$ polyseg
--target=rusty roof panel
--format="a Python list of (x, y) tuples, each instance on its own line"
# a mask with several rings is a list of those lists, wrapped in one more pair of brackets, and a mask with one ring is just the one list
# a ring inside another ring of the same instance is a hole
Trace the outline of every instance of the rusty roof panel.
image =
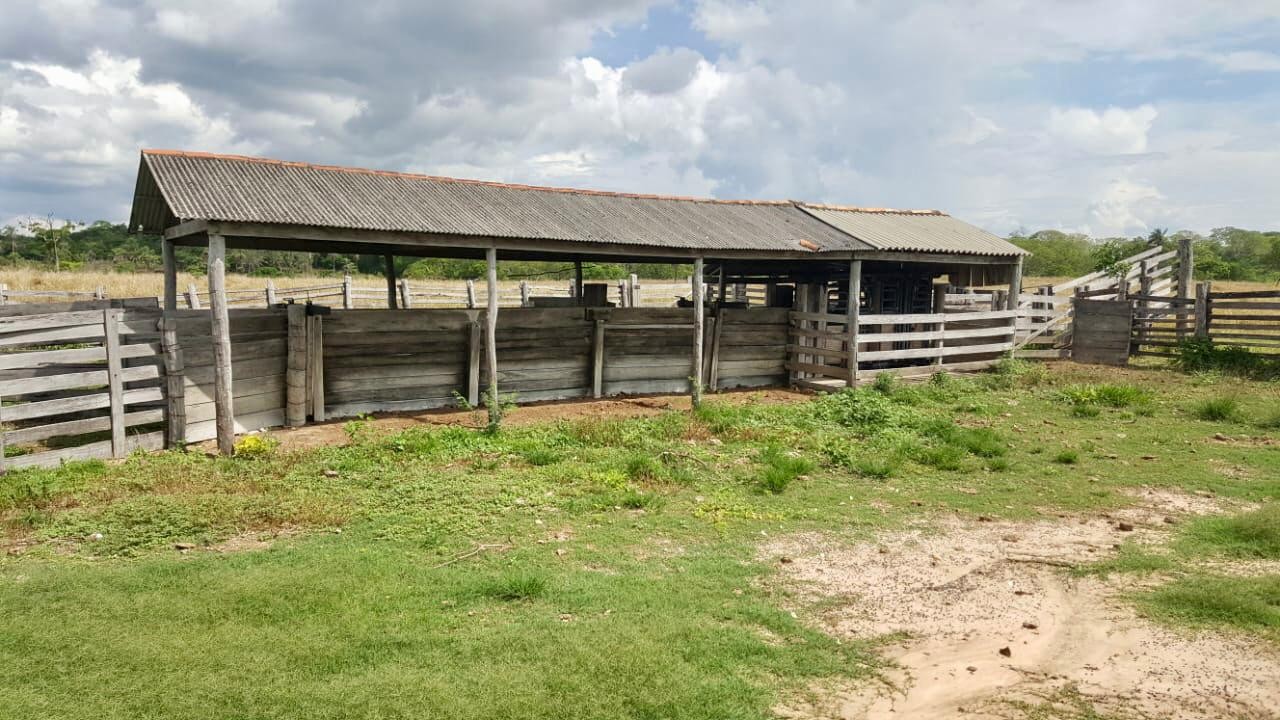
[(801, 204), (800, 207), (813, 216), (850, 235), (877, 250), (980, 255), (1013, 257), (1027, 254), (1024, 250), (996, 235), (937, 211), (909, 211), (871, 210), (819, 205)]
[[(802, 250), (801, 240), (815, 244), (821, 252), (867, 249), (865, 245), (786, 202), (726, 201), (546, 188), (322, 166), (239, 157), (164, 151), (144, 151), (143, 160), (174, 218), (316, 226), (351, 229), (451, 234), (715, 250)], [(157, 218), (156, 212), (139, 205), (146, 199), (135, 197), (135, 218)], [(147, 226), (146, 230), (159, 231), (164, 228)]]

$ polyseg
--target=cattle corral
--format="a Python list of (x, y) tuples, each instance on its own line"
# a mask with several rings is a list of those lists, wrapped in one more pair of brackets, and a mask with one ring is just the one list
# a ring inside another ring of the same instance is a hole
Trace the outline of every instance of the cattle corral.
[[(1011, 353), (1036, 360), (1071, 357), (1074, 335), (1102, 304), (1119, 313), (1108, 326), (1074, 338), (1082, 357), (1116, 362), (1134, 353), (1168, 349), (1187, 336), (1271, 345), (1277, 324), (1275, 292), (1213, 293), (1206, 287), (1197, 301), (1190, 283), (1190, 245), (1149, 248), (1124, 261), (1122, 277), (1100, 273), (1027, 290), (1021, 284), (1021, 250), (935, 211), (874, 210), (797, 204), (709, 201), (497, 185), (218, 156), (144, 152), (132, 225), (165, 233), (165, 296), (0, 307), (0, 336), (5, 346), (0, 422), (8, 423), (9, 468), (215, 439), (230, 453), (234, 434), (369, 413), (786, 385), (827, 392), (892, 373), (903, 377), (985, 369)], [(346, 278), (339, 284), (226, 291), (220, 254), (227, 246), (488, 257), (490, 279), (465, 283), (465, 292), (420, 303), (407, 283), (394, 277), (392, 262), (380, 297)], [(696, 268), (687, 286), (640, 281), (585, 283), (580, 270), (584, 261), (619, 258), (689, 262)], [(492, 278), (500, 256), (571, 261), (576, 279), (563, 284), (498, 283)], [(180, 291), (172, 261), (174, 244), (209, 244), (209, 289)], [(332, 197), (315, 194), (291, 207), (245, 205), (223, 178), (238, 177), (264, 199), (288, 189), (330, 182)], [(391, 183), (398, 191), (421, 193), (422, 207), (368, 197), (359, 182)], [(633, 220), (639, 229), (668, 234), (623, 238)], [(450, 202), (484, 202), (459, 216)], [(337, 199), (358, 205), (345, 211), (324, 204)], [(372, 229), (396, 223), (418, 229)]]

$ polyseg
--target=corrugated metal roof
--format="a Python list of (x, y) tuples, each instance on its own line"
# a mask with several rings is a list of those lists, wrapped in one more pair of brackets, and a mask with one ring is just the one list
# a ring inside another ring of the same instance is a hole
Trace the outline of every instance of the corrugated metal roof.
[(678, 249), (840, 252), (864, 250), (894, 250), (1010, 256), (1023, 252), (1002, 239), (939, 212), (838, 207), (782, 201), (719, 200), (518, 185), (213, 154), (162, 150), (143, 150), (130, 227), (157, 233), (184, 220), (300, 225), (357, 230), (427, 233), (642, 246)]
[(145, 221), (157, 217), (144, 192), (153, 181), (175, 222), (190, 219), (301, 225), (367, 230), (415, 232), (714, 250), (802, 250), (801, 240), (814, 244), (819, 252), (867, 249), (864, 245), (796, 208), (792, 202), (726, 201), (546, 188), (283, 162), (246, 157), (144, 150), (143, 163), (151, 178), (140, 178), (131, 226), (159, 232)]
[(907, 211), (873, 210), (824, 205), (799, 204), (806, 212), (878, 250), (966, 254), (997, 256), (1017, 256), (1027, 254), (1024, 250), (998, 236), (938, 211)]

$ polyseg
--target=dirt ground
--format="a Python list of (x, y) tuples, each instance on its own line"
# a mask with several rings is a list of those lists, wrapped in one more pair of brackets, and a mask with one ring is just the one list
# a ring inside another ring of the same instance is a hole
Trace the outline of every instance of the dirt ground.
[[(691, 401), (689, 395), (655, 395), (591, 400), (578, 399), (522, 405), (510, 411), (503, 421), (505, 425), (517, 426), (564, 420), (594, 419), (603, 418), (617, 419), (658, 415), (670, 410), (689, 410)], [(376, 413), (370, 421), (374, 432), (393, 432), (422, 425), (453, 425), (482, 428), (487, 420), (484, 412), (453, 409), (440, 409), (408, 413)], [(343, 427), (350, 417), (295, 429), (268, 430), (265, 434), (280, 441), (282, 449), (297, 450), (348, 444), (349, 438)], [(777, 388), (720, 391), (713, 396), (720, 402), (743, 403), (769, 403), (792, 402), (813, 396), (807, 392)]]
[(1125, 581), (1070, 577), (1063, 567), (1102, 558), (1123, 540), (1150, 542), (1159, 539), (1180, 516), (1229, 510), (1213, 499), (1152, 490), (1140, 494), (1137, 506), (1103, 517), (1065, 517), (1033, 523), (922, 520), (919, 526), (866, 544), (849, 545), (829, 536), (803, 535), (773, 542), (763, 548), (764, 557), (781, 562), (782, 576), (806, 603), (818, 603), (820, 622), (836, 636), (864, 639), (888, 636), (901, 638), (881, 649), (891, 668), (879, 682), (846, 689), (817, 689), (814, 701), (798, 701), (776, 709), (780, 716), (795, 718), (999, 718), (1015, 716), (1013, 702), (1039, 703), (1070, 687), (1100, 712), (1128, 718), (1280, 718), (1280, 655), (1271, 648), (1236, 636), (1174, 632), (1144, 620), (1116, 598)]

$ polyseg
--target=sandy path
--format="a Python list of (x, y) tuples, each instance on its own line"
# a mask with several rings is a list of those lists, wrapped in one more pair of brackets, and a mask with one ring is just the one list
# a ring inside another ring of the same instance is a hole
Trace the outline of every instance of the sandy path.
[[(833, 694), (820, 703), (776, 708), (780, 716), (809, 718), (993, 718), (1020, 717), (1012, 701), (1038, 702), (1064, 687), (1072, 687), (1099, 709), (1125, 717), (1180, 718), (1280, 718), (1280, 654), (1270, 647), (1235, 636), (1177, 633), (1149, 623), (1115, 598), (1118, 587), (1095, 578), (1073, 579), (1056, 566), (1098, 559), (1124, 538), (1153, 539), (1163, 531), (1153, 522), (1122, 532), (1118, 517), (1029, 524), (949, 521), (932, 530), (921, 528), (887, 536), (877, 543), (850, 547), (819, 536), (792, 537), (765, 547), (766, 554), (790, 558), (783, 573), (810, 599), (848, 599), (820, 615), (832, 633), (861, 639), (903, 632), (911, 637), (882, 651), (897, 667), (885, 674), (886, 683), (872, 684)], [(1170, 507), (1162, 503), (1124, 512), (1125, 522), (1152, 520), (1161, 524)], [(1185, 510), (1202, 510), (1209, 502), (1183, 496), (1153, 496)]]

